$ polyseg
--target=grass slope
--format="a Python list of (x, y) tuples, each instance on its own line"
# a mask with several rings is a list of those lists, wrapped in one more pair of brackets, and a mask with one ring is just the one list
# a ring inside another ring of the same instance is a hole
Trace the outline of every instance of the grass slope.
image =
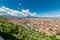
[(13, 23), (2, 21), (0, 21), (0, 35), (6, 40), (58, 40), (55, 35), (53, 36), (48, 36), (42, 33), (41, 33), (31, 30), (26, 29), (24, 26), (15, 24)]

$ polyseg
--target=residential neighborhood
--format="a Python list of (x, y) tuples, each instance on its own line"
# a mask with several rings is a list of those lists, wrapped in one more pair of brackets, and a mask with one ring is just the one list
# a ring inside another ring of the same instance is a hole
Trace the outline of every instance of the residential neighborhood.
[(29, 19), (27, 18), (18, 19), (16, 18), (10, 18), (6, 19), (6, 21), (11, 22), (13, 22), (17, 24), (29, 26), (27, 27), (30, 28), (32, 30), (33, 30), (44, 33), (48, 35), (55, 35), (56, 33), (60, 31), (60, 19), (52, 18), (54, 19), (50, 18), (32, 18), (34, 19), (30, 18)]

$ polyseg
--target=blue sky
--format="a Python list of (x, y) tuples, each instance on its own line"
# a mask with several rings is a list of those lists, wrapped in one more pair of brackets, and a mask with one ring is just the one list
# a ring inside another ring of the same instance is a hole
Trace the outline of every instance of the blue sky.
[(36, 12), (37, 14), (37, 16), (59, 16), (60, 14), (60, 0), (0, 0), (0, 6), (4, 6), (9, 8), (12, 9), (21, 11), (23, 9), (29, 9), (30, 12)]

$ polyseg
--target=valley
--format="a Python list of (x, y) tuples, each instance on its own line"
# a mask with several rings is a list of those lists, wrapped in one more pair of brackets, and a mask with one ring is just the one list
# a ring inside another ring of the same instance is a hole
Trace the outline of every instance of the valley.
[(22, 25), (28, 26), (29, 29), (34, 30), (40, 32), (42, 32), (48, 35), (54, 35), (58, 32), (60, 32), (60, 19), (57, 19), (53, 18), (55, 19), (49, 18), (24, 18), (20, 19), (16, 18), (7, 18), (6, 21), (11, 22)]

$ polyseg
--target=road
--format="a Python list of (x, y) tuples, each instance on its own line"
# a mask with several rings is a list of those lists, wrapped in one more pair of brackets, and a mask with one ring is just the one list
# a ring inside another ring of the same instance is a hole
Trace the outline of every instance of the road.
[(0, 35), (0, 40), (5, 40), (1, 37)]

